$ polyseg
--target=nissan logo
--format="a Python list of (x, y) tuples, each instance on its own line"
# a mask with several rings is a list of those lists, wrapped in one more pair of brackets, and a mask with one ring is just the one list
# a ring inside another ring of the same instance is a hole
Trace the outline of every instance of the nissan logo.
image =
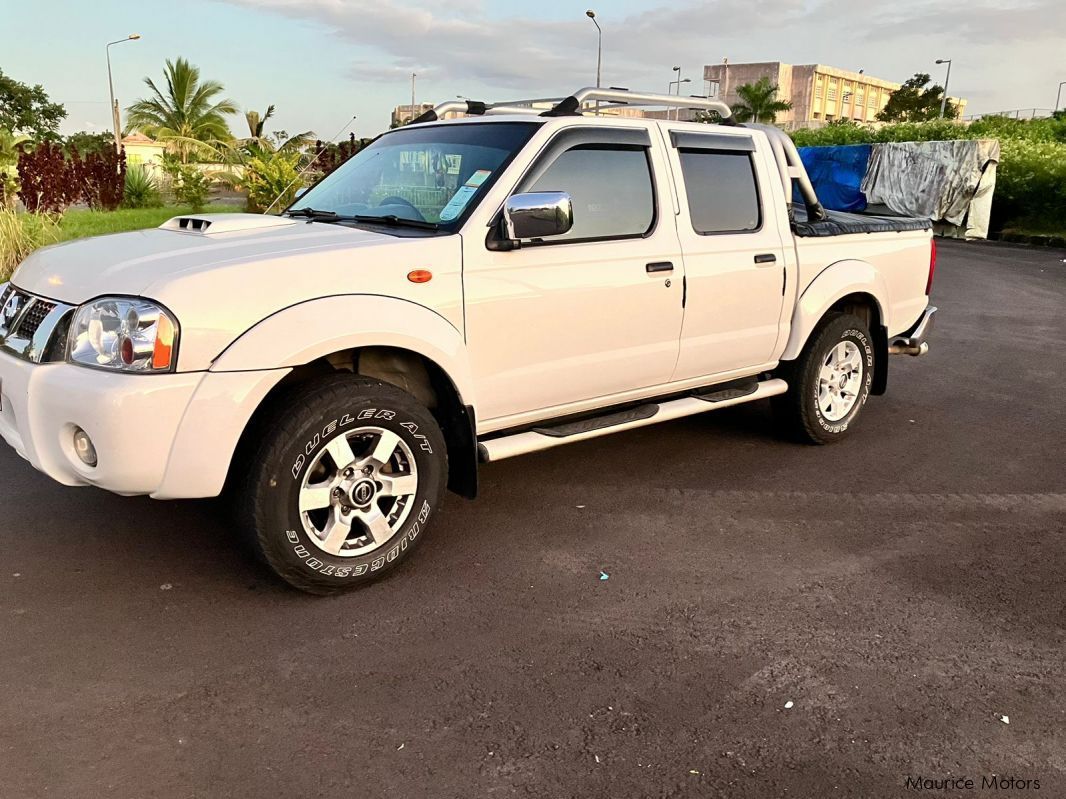
[(13, 320), (17, 316), (21, 306), (21, 298), (16, 294), (12, 294), (0, 312), (0, 321), (5, 325)]

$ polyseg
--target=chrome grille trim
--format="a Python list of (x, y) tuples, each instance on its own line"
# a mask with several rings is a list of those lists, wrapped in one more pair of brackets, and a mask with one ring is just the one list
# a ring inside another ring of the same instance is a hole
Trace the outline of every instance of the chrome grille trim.
[(74, 311), (74, 307), (25, 292), (10, 284), (0, 284), (0, 352), (34, 363), (42, 363), (46, 352), (65, 351), (63, 347), (51, 347), (53, 336), (61, 322)]

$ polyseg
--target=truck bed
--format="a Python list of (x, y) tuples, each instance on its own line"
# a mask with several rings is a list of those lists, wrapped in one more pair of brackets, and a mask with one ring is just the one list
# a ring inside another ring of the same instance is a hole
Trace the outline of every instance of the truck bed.
[(827, 210), (828, 219), (815, 222), (808, 221), (806, 211), (802, 204), (796, 204), (794, 218), (791, 227), (797, 237), (812, 238), (830, 237), (866, 233), (899, 232), (931, 229), (932, 223), (929, 219), (895, 216), (886, 216)]

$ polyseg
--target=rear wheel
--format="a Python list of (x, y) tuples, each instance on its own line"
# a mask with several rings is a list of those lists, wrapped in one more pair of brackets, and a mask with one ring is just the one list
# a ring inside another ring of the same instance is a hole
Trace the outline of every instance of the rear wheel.
[(779, 371), (789, 385), (788, 392), (773, 399), (774, 411), (784, 431), (789, 435), (803, 441), (818, 444), (830, 443), (844, 437), (853, 427), (869, 395), (874, 373), (874, 351), (869, 331), (862, 320), (853, 315), (835, 312), (827, 315), (813, 334), (798, 359), (783, 365)]
[(353, 375), (335, 375), (296, 389), (273, 404), (258, 427), (259, 444), (250, 448), (240, 500), (241, 520), (254, 549), (277, 575), (296, 588), (316, 594), (330, 594), (354, 588), (386, 573), (409, 555), (425, 533), (425, 526), (441, 500), (447, 476), (447, 456), (442, 434), (433, 416), (411, 396), (391, 385)]

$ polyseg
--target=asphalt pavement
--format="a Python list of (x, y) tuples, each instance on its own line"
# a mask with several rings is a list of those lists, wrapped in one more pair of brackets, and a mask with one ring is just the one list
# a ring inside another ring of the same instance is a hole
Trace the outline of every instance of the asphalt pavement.
[(912, 793), (905, 780), (975, 780), (927, 792), (943, 795), (1066, 795), (1066, 312), (1066, 252), (945, 242), (932, 300), (942, 308), (928, 357), (892, 359), (888, 395), (871, 398), (853, 436), (835, 447), (804, 447), (774, 438), (767, 402), (739, 407), (486, 466), (479, 501), (449, 497), (420, 550), (390, 578), (354, 594), (324, 600), (301, 595), (272, 580), (237, 545), (217, 502), (161, 503), (57, 486), (0, 446), (0, 797), (630, 797), (896, 797)]

